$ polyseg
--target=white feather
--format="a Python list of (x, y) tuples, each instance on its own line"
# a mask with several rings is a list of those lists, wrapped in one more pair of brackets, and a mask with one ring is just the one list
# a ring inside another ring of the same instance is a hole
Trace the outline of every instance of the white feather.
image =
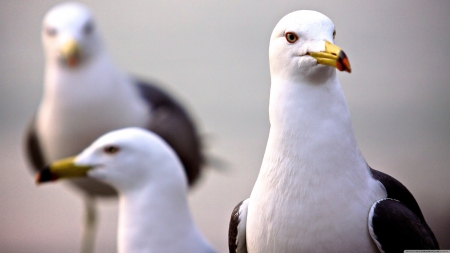
[[(76, 154), (102, 134), (109, 131), (129, 126), (146, 126), (151, 120), (150, 108), (140, 97), (138, 91), (132, 83), (131, 78), (118, 69), (110, 58), (102, 42), (97, 27), (89, 35), (83, 34), (83, 27), (89, 22), (93, 22), (93, 16), (87, 7), (78, 3), (67, 3), (57, 6), (50, 10), (44, 19), (43, 28), (43, 41), (46, 57), (45, 83), (44, 92), (37, 116), (37, 129), (43, 148), (46, 160), (51, 161)], [(59, 51), (68, 37), (76, 39), (82, 49), (81, 63), (75, 68), (69, 68), (61, 61)], [(58, 33), (53, 37), (46, 34), (46, 29), (55, 29)]]
[[(76, 164), (95, 166), (93, 170), (88, 173), (89, 177), (97, 179), (114, 187), (119, 193), (118, 249), (119, 253), (154, 252), (177, 252), (210, 253), (215, 252), (197, 228), (191, 216), (187, 199), (188, 184), (182, 165), (174, 151), (157, 135), (145, 130), (137, 128), (127, 128), (108, 133), (101, 137), (79, 155), (76, 159)], [(110, 146), (116, 146), (119, 151), (115, 154), (105, 154), (104, 149)]]
[[(278, 23), (272, 34), (269, 50), (272, 82), (271, 87), (269, 112), (271, 126), (267, 145), (261, 169), (251, 195), (248, 209), (247, 232), (247, 246), (249, 252), (376, 252), (377, 248), (370, 237), (367, 226), (367, 218), (371, 205), (376, 201), (387, 196), (384, 187), (371, 177), (369, 169), (359, 149), (355, 138), (346, 100), (335, 71), (332, 67), (318, 65), (315, 59), (305, 54), (311, 51), (324, 51), (325, 40), (333, 41), (334, 24), (325, 15), (311, 11), (299, 11), (287, 15)], [(301, 37), (295, 45), (287, 44), (283, 33), (294, 30)]]

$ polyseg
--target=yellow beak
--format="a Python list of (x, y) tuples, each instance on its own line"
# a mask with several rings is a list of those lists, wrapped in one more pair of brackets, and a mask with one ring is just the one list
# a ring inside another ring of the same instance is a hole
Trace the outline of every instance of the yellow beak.
[(335, 45), (330, 42), (326, 41), (325, 46), (325, 51), (323, 52), (309, 52), (308, 54), (317, 60), (317, 63), (334, 67), (341, 71), (346, 71), (350, 73), (351, 73), (351, 67), (348, 59), (346, 55), (343, 50), (339, 47)]
[(41, 183), (58, 180), (59, 179), (67, 178), (86, 177), (89, 170), (93, 168), (92, 166), (76, 165), (75, 162), (76, 157), (69, 157), (55, 162), (46, 167), (38, 173), (36, 180), (37, 184)]
[(65, 43), (61, 49), (61, 53), (62, 59), (66, 62), (68, 66), (73, 67), (77, 66), (79, 64), (81, 52), (81, 48), (78, 43), (75, 39), (71, 39)]

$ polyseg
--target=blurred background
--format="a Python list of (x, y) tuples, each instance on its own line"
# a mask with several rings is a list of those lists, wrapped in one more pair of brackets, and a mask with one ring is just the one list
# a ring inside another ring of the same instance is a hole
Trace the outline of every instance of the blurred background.
[[(394, 176), (406, 185), (416, 198), (428, 222), (444, 250), (450, 248), (450, 1), (261, 1), (163, 1), (123, 0), (115, 1), (97, 0), (83, 2), (92, 8), (106, 44), (114, 59), (123, 69), (142, 77), (159, 82), (186, 105), (197, 121), (205, 140), (208, 154), (228, 161), (226, 169), (209, 169), (195, 188), (190, 193), (190, 204), (196, 221), (203, 232), (220, 252), (227, 252), (227, 238), (229, 217), (236, 203), (249, 196), (260, 167), (269, 130), (268, 109), (270, 80), (268, 57), (269, 37), (277, 22), (287, 13), (301, 9), (312, 9), (322, 12), (333, 20), (337, 29), (336, 44), (342, 47), (349, 57), (354, 73), (338, 73), (347, 97), (359, 145), (369, 164), (374, 168)], [(0, 252), (79, 252), (81, 232), (82, 199), (62, 182), (37, 187), (24, 159), (22, 144), (24, 128), (39, 105), (42, 89), (44, 62), (40, 39), (41, 21), (46, 11), (60, 1), (0, 0)], [(117, 204), (115, 199), (100, 202), (100, 221), (96, 252), (116, 252)]]

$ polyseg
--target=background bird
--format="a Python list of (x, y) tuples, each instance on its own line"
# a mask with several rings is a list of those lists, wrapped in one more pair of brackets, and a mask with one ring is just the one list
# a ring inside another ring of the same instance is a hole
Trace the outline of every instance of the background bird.
[(231, 215), (229, 237), (230, 252), (402, 252), (407, 249), (440, 249), (437, 240), (426, 222), (418, 205), (411, 193), (397, 180), (368, 166), (357, 144), (345, 97), (336, 74), (336, 70), (352, 72), (346, 53), (334, 44), (336, 32), (335, 25), (327, 16), (315, 11), (301, 10), (285, 15), (275, 27), (270, 40), (269, 52), (271, 83), (269, 114), (271, 126), (265, 153), (259, 174), (249, 199), (238, 204)]
[(107, 133), (99, 138), (76, 157), (67, 158), (53, 163), (38, 174), (37, 182), (40, 183), (67, 178), (87, 177), (94, 178), (111, 186), (119, 192), (119, 207), (118, 252), (122, 253), (137, 252), (174, 252), (211, 253), (216, 252), (199, 231), (191, 216), (187, 200), (188, 188), (187, 180), (182, 164), (173, 149), (162, 139), (158, 135), (140, 128), (126, 128)]
[[(269, 131), (268, 108), (270, 83), (269, 66), (267, 54), (271, 32), (278, 21), (286, 14), (299, 9), (313, 9), (326, 14), (335, 22), (337, 29), (336, 44), (344, 47), (352, 63), (352, 74), (337, 72), (347, 99), (358, 144), (368, 163), (375, 168), (401, 180), (413, 194), (443, 249), (449, 248), (450, 216), (449, 154), (450, 139), (448, 134), (450, 99), (449, 47), (450, 33), (444, 33), (450, 28), (449, 2), (399, 1), (294, 1), (247, 1), (243, 2), (191, 1), (153, 1), (131, 0), (124, 1), (84, 0), (86, 4), (92, 9), (110, 53), (117, 64), (139, 76), (164, 81), (164, 88), (170, 91), (200, 120), (200, 133), (214, 133), (211, 145), (206, 144), (208, 153), (220, 155), (230, 162), (230, 169), (225, 172), (209, 169), (202, 172), (202, 178), (188, 195), (193, 217), (204, 234), (219, 252), (226, 252), (228, 248), (227, 236), (230, 212), (239, 201), (249, 197), (259, 171)], [(36, 188), (23, 155), (23, 128), (35, 112), (41, 98), (44, 61), (40, 36), (40, 28), (43, 15), (60, 0), (41, 0), (37, 1), (0, 1), (0, 57), (0, 160), (3, 170), (0, 179), (0, 245), (3, 252), (78, 252), (81, 232), (80, 219), (83, 210), (82, 199), (63, 183)], [(116, 252), (117, 206), (115, 199), (105, 200), (98, 204), (99, 214), (97, 252)], [(42, 230), (50, 225), (52, 229)]]
[[(200, 140), (194, 123), (183, 107), (164, 91), (152, 84), (144, 83), (125, 73), (116, 67), (103, 44), (98, 27), (90, 10), (84, 4), (71, 2), (57, 5), (46, 14), (42, 26), (42, 37), (46, 59), (46, 65), (43, 96), (39, 108), (26, 133), (26, 152), (35, 170), (39, 170), (47, 163), (79, 152), (102, 134), (112, 130), (130, 126), (136, 126), (150, 129), (162, 137), (173, 147), (183, 163), (190, 185), (199, 177), (203, 161)], [(92, 252), (95, 232), (95, 197), (114, 196), (115, 192), (112, 188), (94, 179), (71, 179), (70, 184), (82, 192), (86, 200), (86, 221), (82, 252)]]

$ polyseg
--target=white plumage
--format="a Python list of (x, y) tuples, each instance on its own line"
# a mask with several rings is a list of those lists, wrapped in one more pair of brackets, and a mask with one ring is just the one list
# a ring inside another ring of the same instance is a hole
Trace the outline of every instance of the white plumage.
[[(45, 65), (44, 91), (40, 105), (27, 131), (27, 155), (36, 172), (52, 161), (77, 154), (104, 133), (121, 128), (134, 126), (149, 129), (162, 137), (174, 149), (181, 160), (191, 186), (199, 177), (203, 161), (200, 141), (195, 125), (186, 111), (176, 100), (156, 86), (137, 80), (117, 67), (112, 60), (103, 43), (99, 29), (90, 10), (84, 4), (71, 2), (56, 5), (45, 15), (42, 26), (42, 38), (46, 60)], [(93, 252), (95, 229), (95, 197), (117, 196), (112, 188), (94, 179), (72, 179), (69, 183), (82, 193), (85, 198), (87, 215), (81, 252)]]
[[(267, 145), (260, 172), (249, 200), (247, 227), (247, 246), (250, 252), (376, 252), (377, 250), (367, 230), (367, 217), (371, 204), (386, 196), (383, 186), (371, 177), (369, 168), (360, 152), (355, 139), (348, 109), (344, 95), (334, 69), (328, 66), (318, 65), (316, 60), (305, 53), (325, 50), (325, 41), (333, 42), (334, 24), (325, 16), (317, 12), (299, 11), (285, 16), (277, 25), (272, 33), (270, 45), (271, 88), (269, 114), (271, 126)], [(286, 43), (285, 34), (288, 30), (294, 32), (300, 37), (297, 44)]]
[(271, 79), (269, 114), (271, 126), (268, 141), (261, 168), (250, 198), (238, 204), (233, 211), (230, 223), (229, 242), (230, 252), (244, 253), (283, 252), (402, 252), (406, 249), (438, 249), (439, 245), (433, 233), (426, 223), (418, 205), (411, 193), (397, 180), (368, 166), (357, 145), (346, 100), (334, 68), (351, 72), (350, 64), (344, 52), (334, 44), (335, 30), (333, 22), (323, 14), (313, 11), (297, 11), (284, 16), (276, 26), (271, 36), (269, 52)]
[[(105, 134), (93, 143), (80, 154), (68, 162), (56, 162), (48, 167), (52, 179), (72, 176), (72, 174), (94, 178), (114, 187), (119, 192), (118, 252), (122, 253), (153, 252), (172, 252), (211, 253), (215, 251), (202, 235), (195, 224), (190, 213), (187, 200), (188, 184), (182, 165), (176, 154), (165, 141), (155, 134), (140, 128), (126, 128)], [(76, 172), (78, 170), (86, 171), (88, 167), (87, 175)]]

